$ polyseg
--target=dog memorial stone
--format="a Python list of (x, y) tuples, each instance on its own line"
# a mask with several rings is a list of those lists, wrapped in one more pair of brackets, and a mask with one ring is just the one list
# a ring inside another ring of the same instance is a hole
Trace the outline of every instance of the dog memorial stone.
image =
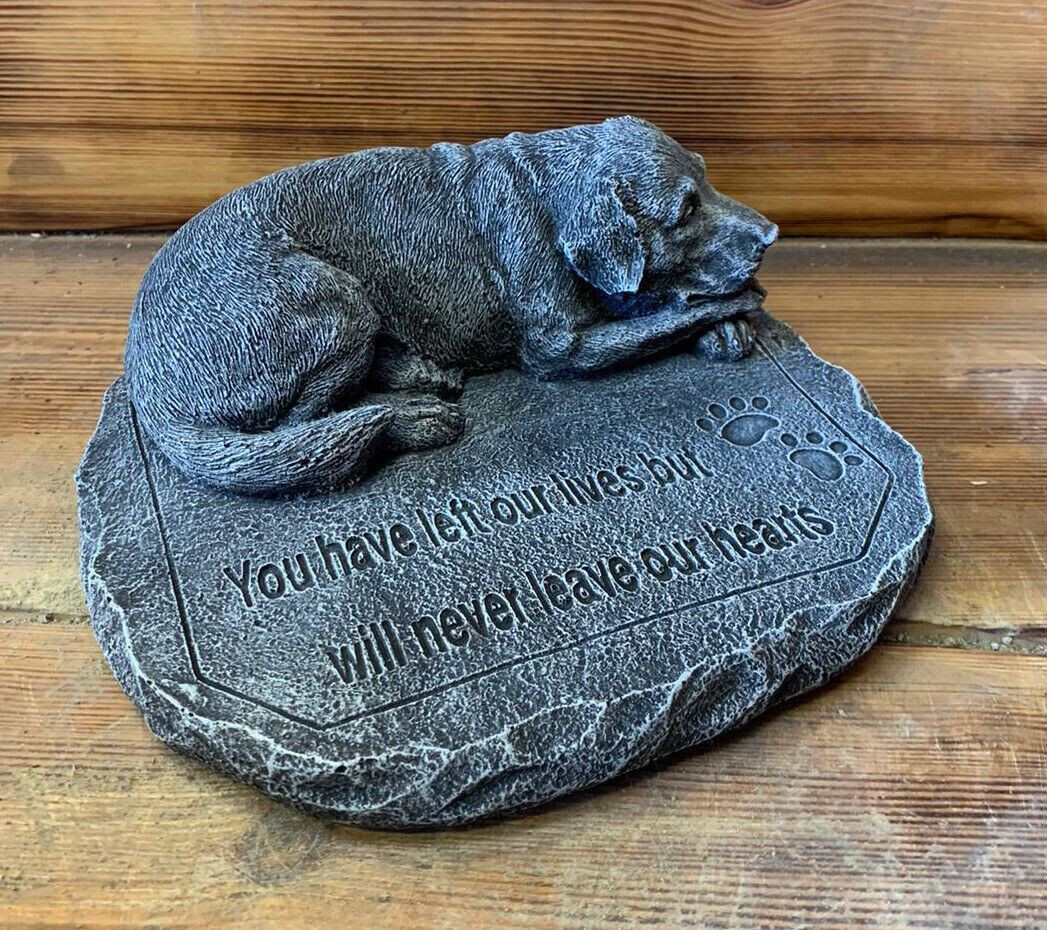
[(520, 809), (584, 788), (716, 735), (822, 683), (869, 648), (922, 563), (933, 525), (918, 454), (881, 419), (851, 375), (816, 358), (793, 332), (761, 311), (748, 315), (753, 351), (741, 361), (679, 353), (619, 372), (578, 380), (539, 381), (512, 369), (470, 378), (459, 401), (465, 428), (459, 441), (394, 457), (355, 486), (309, 495), (247, 496), (214, 489), (183, 475), (144, 430), (123, 380), (112, 386), (78, 474), (84, 580), (96, 636), (120, 684), (163, 742), (303, 809), (361, 825), (398, 828), (455, 824)]

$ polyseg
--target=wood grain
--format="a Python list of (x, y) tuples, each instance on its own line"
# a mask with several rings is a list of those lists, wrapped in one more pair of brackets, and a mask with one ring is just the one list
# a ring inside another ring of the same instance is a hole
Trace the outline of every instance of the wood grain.
[(627, 111), (651, 119), (707, 156), (716, 183), (777, 219), (787, 233), (1047, 236), (1047, 16), (1030, 0), (770, 0), (651, 0), (642, 3), (535, 0), (370, 0), (348, 3), (278, 0), (262, 5), (206, 0), (177, 4), (159, 0), (4, 0), (0, 5), (0, 230), (172, 227), (231, 188), (288, 164), (378, 144), (427, 144), (442, 138), (458, 141), (595, 120)]
[[(786, 242), (770, 250), (762, 279), (770, 291), (769, 307), (798, 329), (818, 353), (859, 375), (886, 418), (923, 452), (938, 528), (927, 569), (891, 634), (921, 641), (943, 637), (1047, 653), (1047, 332), (1042, 319), (1047, 297), (1047, 245)], [(77, 542), (72, 474), (97, 417), (102, 391), (119, 373), (127, 315), (139, 279), (160, 237), (0, 237), (0, 608), (10, 621), (53, 619), (83, 623), (84, 607), (77, 572)]]
[(0, 651), (0, 924), (6, 927), (239, 927), (276, 926), (552, 928), (653, 927), (740, 928), (1033, 928), (1047, 916), (1047, 804), (1045, 658), (912, 647), (880, 646), (836, 685), (735, 735), (584, 796), (506, 823), (442, 833), (395, 835), (332, 826), (282, 808), (261, 795), (167, 751), (146, 732), (134, 707), (120, 693), (86, 629), (30, 625), (6, 629)]

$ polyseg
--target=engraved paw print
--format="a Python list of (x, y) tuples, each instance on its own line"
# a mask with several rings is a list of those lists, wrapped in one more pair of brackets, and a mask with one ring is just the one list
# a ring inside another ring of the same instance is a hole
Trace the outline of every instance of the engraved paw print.
[(756, 396), (748, 403), (740, 397), (730, 397), (728, 403), (729, 409), (718, 403), (711, 403), (708, 407), (709, 416), (697, 419), (697, 426), (706, 433), (716, 432), (721, 438), (735, 446), (748, 447), (759, 443), (769, 431), (779, 425), (779, 420), (765, 412), (768, 406), (768, 400), (761, 396)]
[(863, 458), (848, 452), (848, 445), (840, 440), (831, 441), (825, 448), (823, 436), (815, 431), (807, 432), (804, 438), (809, 445), (800, 447), (798, 438), (789, 432), (781, 433), (780, 442), (791, 451), (787, 454), (789, 459), (823, 481), (837, 481), (845, 474), (846, 466), (856, 466), (862, 464)]

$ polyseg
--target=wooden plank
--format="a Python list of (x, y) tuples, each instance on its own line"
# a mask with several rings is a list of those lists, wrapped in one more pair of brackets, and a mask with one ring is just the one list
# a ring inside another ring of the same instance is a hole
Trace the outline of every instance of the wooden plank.
[[(859, 375), (889, 421), (923, 451), (939, 529), (923, 579), (900, 613), (903, 624), (892, 633), (918, 641), (941, 640), (1047, 652), (1047, 387), (1047, 335), (1041, 319), (1047, 295), (1047, 245), (833, 243), (785, 241), (770, 251), (763, 278), (770, 291), (769, 306), (806, 336), (816, 351)], [(0, 607), (10, 621), (50, 619), (83, 622), (84, 605), (78, 578), (75, 506), (71, 476), (96, 419), (102, 390), (119, 373), (126, 318), (139, 277), (161, 239), (157, 237), (0, 237)]]
[(1047, 250), (1040, 246), (993, 247), (906, 243), (879, 245), (867, 242), (828, 246), (824, 243), (788, 244), (770, 255), (765, 282), (770, 292), (768, 307), (798, 329), (817, 353), (857, 374), (886, 419), (921, 451), (936, 519), (936, 535), (925, 572), (900, 614), (918, 641), (927, 636), (926, 626), (973, 627), (993, 634), (986, 643), (996, 648), (1010, 644), (1014, 631), (1023, 631), (1031, 648), (1047, 653), (1047, 446), (1047, 330), (1042, 321), (1047, 288)]
[(1047, 19), (1025, 0), (874, 0), (783, 3), (677, 0), (644, 3), (535, 0), (383, 0), (330, 4), (299, 0), (243, 5), (210, 0), (178, 5), (161, 0), (7, 0), (0, 8), (0, 229), (93, 229), (175, 225), (227, 190), (284, 165), (379, 144), (427, 144), (440, 138), (459, 141), (589, 121), (626, 112), (650, 118), (708, 157), (717, 183), (776, 218), (787, 233), (1047, 236)]
[(6, 926), (163, 927), (282, 926), (553, 928), (632, 926), (751, 928), (956, 927), (1031, 928), (1047, 917), (1046, 658), (922, 648), (880, 646), (834, 686), (709, 747), (520, 819), (466, 830), (408, 835), (384, 834), (334, 826), (285, 809), (255, 792), (170, 753), (151, 737), (108, 673), (88, 632), (81, 628), (30, 625), (6, 629), (0, 652), (0, 924)]

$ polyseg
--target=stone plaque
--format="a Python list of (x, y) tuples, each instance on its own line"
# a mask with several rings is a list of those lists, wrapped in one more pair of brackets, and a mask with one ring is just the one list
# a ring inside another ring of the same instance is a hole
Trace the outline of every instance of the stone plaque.
[(756, 351), (742, 362), (711, 362), (682, 354), (604, 378), (541, 384), (509, 371), (469, 380), (463, 400), (467, 428), (460, 443), (395, 459), (353, 490), (282, 500), (237, 497), (190, 484), (164, 459), (140, 429), (121, 382), (113, 386), (78, 474), (83, 576), (96, 633), (115, 675), (161, 740), (294, 805), (357, 824), (397, 827), (452, 824), (545, 801), (700, 742), (826, 680), (870, 647), (923, 560), (932, 524), (918, 454), (878, 417), (852, 376), (815, 358), (788, 327), (756, 314)]

